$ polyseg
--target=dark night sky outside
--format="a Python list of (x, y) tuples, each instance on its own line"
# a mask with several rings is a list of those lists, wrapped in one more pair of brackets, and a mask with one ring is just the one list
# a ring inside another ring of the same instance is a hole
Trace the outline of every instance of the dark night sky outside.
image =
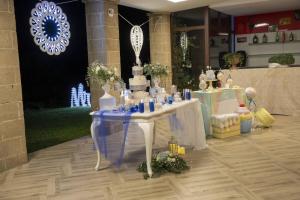
[[(39, 1), (37, 0), (27, 0), (25, 1), (15, 0), (15, 7), (17, 30), (20, 63), (24, 108), (49, 107), (65, 107), (70, 105), (70, 92), (72, 87), (78, 85), (80, 82), (85, 84), (86, 69), (88, 65), (85, 11), (84, 5), (81, 1), (59, 5), (67, 16), (70, 27), (71, 36), (70, 43), (65, 52), (57, 56), (51, 56), (41, 51), (39, 47), (34, 43), (33, 38), (30, 33), (29, 19), (31, 15), (31, 11)], [(130, 42), (129, 37), (131, 26), (122, 19), (119, 18), (120, 36), (120, 46), (122, 73), (122, 77), (127, 83), (129, 77), (132, 77), (131, 72), (131, 68), (136, 60)], [(134, 24), (140, 25), (148, 19), (147, 12), (122, 6), (119, 6), (119, 12)], [(141, 54), (141, 59), (143, 63), (149, 62), (150, 58), (149, 31), (148, 23), (142, 27), (144, 34), (144, 45)], [(54, 0), (55, 4), (63, 1)]]

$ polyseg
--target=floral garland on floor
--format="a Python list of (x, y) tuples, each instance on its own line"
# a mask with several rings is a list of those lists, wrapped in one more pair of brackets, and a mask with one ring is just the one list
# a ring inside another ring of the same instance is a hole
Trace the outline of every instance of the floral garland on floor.
[[(151, 163), (151, 165), (153, 173), (153, 177), (158, 177), (163, 174), (168, 173), (173, 173), (178, 174), (189, 169), (191, 169), (190, 168), (185, 160), (181, 157), (177, 155), (173, 154), (168, 151), (164, 151), (166, 152), (161, 152), (156, 155), (153, 156)], [(145, 179), (149, 178), (149, 176), (147, 172), (147, 166), (145, 161), (139, 165), (137, 169), (137, 171), (144, 173), (144, 177)]]

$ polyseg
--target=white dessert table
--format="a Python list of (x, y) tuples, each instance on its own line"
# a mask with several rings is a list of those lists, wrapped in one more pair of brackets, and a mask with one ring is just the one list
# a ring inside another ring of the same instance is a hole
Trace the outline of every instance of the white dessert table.
[[(181, 131), (184, 133), (179, 133), (178, 138), (179, 143), (193, 146), (197, 150), (203, 149), (207, 147), (206, 143), (206, 139), (203, 120), (201, 108), (201, 105), (198, 99), (191, 99), (193, 100), (179, 102), (169, 105), (165, 105), (160, 109), (154, 112), (136, 113), (132, 113), (129, 124), (133, 123), (136, 124), (143, 130), (145, 143), (146, 155), (147, 171), (149, 176), (151, 177), (153, 173), (151, 167), (152, 147), (154, 135), (154, 124), (156, 120), (167, 117), (173, 114), (176, 114), (176, 118), (178, 118), (185, 131)], [(99, 112), (93, 112), (89, 114), (93, 116), (93, 121), (91, 125), (91, 133), (93, 140), (94, 144), (98, 147), (100, 146), (97, 142), (95, 128), (96, 124), (99, 126), (99, 122), (94, 121), (99, 119)], [(95, 169), (99, 170), (101, 162), (101, 154), (99, 148), (97, 148), (96, 148), (98, 160)], [(111, 117), (108, 113), (104, 113), (103, 116)]]

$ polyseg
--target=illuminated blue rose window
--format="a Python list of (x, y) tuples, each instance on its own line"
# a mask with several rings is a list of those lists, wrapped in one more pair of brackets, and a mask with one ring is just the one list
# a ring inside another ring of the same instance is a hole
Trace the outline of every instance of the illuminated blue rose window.
[(56, 4), (52, 2), (43, 1), (36, 4), (36, 7), (31, 11), (30, 24), (31, 25), (30, 32), (34, 38), (34, 42), (39, 46), (42, 51), (47, 53), (50, 55), (58, 55), (66, 50), (66, 48), (69, 44), (70, 35), (70, 26), (65, 15), (60, 7), (55, 5)]

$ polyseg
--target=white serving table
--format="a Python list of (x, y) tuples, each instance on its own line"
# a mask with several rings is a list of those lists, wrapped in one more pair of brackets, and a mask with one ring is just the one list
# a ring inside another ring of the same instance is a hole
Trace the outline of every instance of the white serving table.
[[(207, 147), (206, 143), (206, 139), (203, 120), (201, 108), (201, 105), (198, 99), (193, 99), (189, 101), (184, 101), (176, 103), (169, 105), (165, 105), (160, 109), (154, 112), (136, 113), (132, 113), (129, 124), (135, 123), (143, 130), (145, 142), (146, 155), (147, 171), (150, 177), (152, 176), (151, 162), (152, 152), (152, 147), (154, 135), (154, 124), (156, 120), (163, 118), (168, 117), (173, 114), (176, 114), (176, 118), (178, 118), (185, 131), (179, 135), (178, 141), (187, 145), (194, 146), (196, 150), (203, 149)], [(93, 112), (89, 114), (92, 115), (94, 120), (91, 125), (91, 134), (95, 145), (99, 147), (96, 137), (95, 126), (96, 124), (99, 125), (95, 120), (99, 114), (98, 112)], [(96, 148), (97, 150), (97, 163), (95, 169), (99, 171), (101, 161), (101, 157), (100, 148)], [(111, 117), (108, 113), (104, 113), (103, 116)]]

